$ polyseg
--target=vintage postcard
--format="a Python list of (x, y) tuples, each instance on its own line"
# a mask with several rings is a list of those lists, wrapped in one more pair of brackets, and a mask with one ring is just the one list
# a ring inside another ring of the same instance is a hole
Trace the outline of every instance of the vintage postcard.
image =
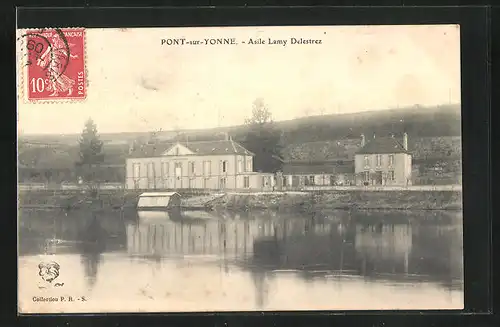
[(423, 25), (415, 26), (350, 26), (147, 28), (65, 28), (25, 29), (17, 31), (18, 123), (18, 305), (20, 314), (41, 313), (193, 312), (254, 311), (423, 309), (460, 309), (464, 308), (460, 58), (460, 30), (458, 25)]

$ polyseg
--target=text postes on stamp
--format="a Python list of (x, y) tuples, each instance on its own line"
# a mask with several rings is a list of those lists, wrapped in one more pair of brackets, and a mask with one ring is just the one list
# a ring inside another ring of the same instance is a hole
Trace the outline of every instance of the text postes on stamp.
[(86, 98), (87, 93), (85, 59), (85, 29), (81, 28), (51, 29), (29, 30), (24, 33), (23, 38), (25, 74), (24, 83), (24, 89), (28, 101), (59, 100), (81, 100)]

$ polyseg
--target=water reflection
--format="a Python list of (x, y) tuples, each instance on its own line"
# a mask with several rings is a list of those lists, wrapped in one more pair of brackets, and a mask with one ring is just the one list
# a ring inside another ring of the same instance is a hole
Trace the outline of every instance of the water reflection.
[(98, 269), (101, 259), (101, 253), (83, 253), (81, 256), (81, 261), (84, 268), (87, 284), (90, 290), (92, 289), (96, 282), (98, 273)]
[(267, 298), (269, 291), (269, 286), (268, 275), (265, 271), (257, 270), (252, 272), (251, 277), (252, 275), (252, 280), (255, 288), (256, 300), (256, 304), (257, 308), (261, 309), (266, 307), (267, 302)]
[(382, 270), (387, 270), (392, 273), (401, 272), (408, 275), (409, 258), (412, 248), (412, 230), (411, 225), (407, 224), (395, 225), (394, 224), (388, 225), (379, 224), (375, 225), (365, 225), (357, 224), (356, 229), (354, 242), (356, 251), (362, 262), (363, 274), (367, 275), (367, 261), (373, 271)]
[(244, 271), (255, 292), (255, 308), (266, 309), (272, 294), (282, 287), (276, 285), (297, 277), (308, 283), (336, 282), (339, 287), (354, 278), (379, 283), (400, 284), (430, 282), (444, 290), (462, 289), (463, 274), (461, 214), (457, 213), (391, 213), (335, 212), (318, 214), (312, 217), (278, 214), (274, 212), (235, 213), (181, 212), (113, 212), (88, 214), (77, 212), (68, 216), (57, 212), (35, 212), (23, 211), (20, 216), (20, 253), (25, 256), (40, 253), (66, 254), (79, 254), (88, 289), (97, 287), (99, 278), (110, 279), (114, 276), (100, 276), (100, 266), (106, 263), (105, 253), (119, 253), (131, 259), (146, 260), (147, 264), (131, 261), (138, 270), (148, 266), (154, 279), (170, 273), (169, 262), (175, 261), (179, 269), (188, 269), (195, 277), (205, 269), (218, 268), (221, 279), (230, 279)]
[(377, 222), (357, 222), (355, 216), (347, 223), (324, 216), (306, 219), (302, 217), (282, 216), (272, 218), (263, 214), (244, 219), (224, 219), (213, 216), (206, 219), (195, 219), (185, 215), (180, 216), (164, 213), (140, 213), (138, 222), (127, 223), (127, 248), (129, 254), (144, 256), (168, 256), (213, 255), (241, 263), (249, 269), (286, 270), (299, 270), (306, 273), (324, 271), (325, 275), (333, 272), (350, 272), (361, 276), (385, 278), (390, 275), (395, 280), (418, 276), (422, 278), (438, 280), (448, 284), (461, 278), (461, 224), (449, 225), (430, 224), (420, 225), (416, 222), (391, 223)]
[(238, 257), (245, 257), (252, 252), (253, 243), (256, 238), (274, 235), (277, 223), (270, 220), (255, 220), (223, 219), (216, 216), (208, 216), (203, 219), (198, 215), (210, 215), (205, 213), (177, 213), (139, 212), (139, 218), (137, 222), (128, 222), (127, 227), (127, 245), (128, 253), (132, 255), (150, 256), (181, 255), (222, 255)]

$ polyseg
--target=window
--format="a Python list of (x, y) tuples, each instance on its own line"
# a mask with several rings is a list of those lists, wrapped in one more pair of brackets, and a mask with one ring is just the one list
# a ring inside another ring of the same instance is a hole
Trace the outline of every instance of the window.
[(154, 163), (152, 162), (148, 162), (146, 165), (146, 173), (148, 185), (148, 188), (156, 188), (156, 177)]
[(220, 188), (223, 189), (226, 187), (226, 178), (221, 178), (220, 181)]
[(227, 172), (227, 165), (228, 167), (227, 161), (223, 161), (222, 164), (222, 171), (223, 173)]
[(311, 185), (315, 185), (315, 178), (312, 174), (310, 177), (309, 175), (309, 184)]
[(210, 176), (211, 174), (211, 161), (204, 161), (203, 170), (203, 172), (204, 176)]
[(189, 171), (191, 175), (195, 175), (195, 162), (189, 162)]
[(208, 188), (208, 180), (209, 180), (208, 178), (204, 178), (203, 181), (203, 188), (206, 189)]
[(147, 175), (148, 179), (150, 178), (154, 178), (154, 163), (150, 162), (147, 165)]
[(364, 156), (364, 166), (367, 167), (369, 166), (369, 158), (368, 156)]
[(134, 163), (133, 166), (132, 176), (135, 190), (136, 189), (139, 189), (140, 179), (140, 167), (141, 167), (139, 163)]
[(376, 156), (377, 163), (377, 167), (380, 167), (382, 162), (382, 154), (381, 156), (380, 154)]
[(167, 162), (162, 162), (161, 165), (161, 174), (163, 181), (163, 188), (168, 188), (168, 183), (169, 167), (169, 163)]
[(262, 178), (262, 187), (265, 187), (267, 184), (267, 179), (264, 175)]
[(182, 176), (182, 163), (178, 162), (174, 164), (175, 169), (174, 173), (176, 177), (178, 177)]
[(364, 174), (364, 181), (369, 181), (369, 171), (365, 171)]
[(389, 155), (389, 166), (393, 166), (394, 162), (394, 155)]
[(246, 171), (248, 172), (252, 171), (252, 157), (247, 157), (246, 160)]
[(240, 159), (238, 159), (238, 173), (242, 173), (243, 171), (243, 161), (240, 157)]
[(388, 179), (392, 181), (396, 180), (395, 179), (395, 175), (394, 171), (389, 171), (388, 174)]
[(162, 162), (161, 166), (162, 176), (165, 180), (168, 177), (169, 173), (169, 163), (167, 162)]
[(134, 163), (133, 166), (133, 178), (135, 179), (139, 179), (140, 177), (140, 164), (138, 163)]
[(248, 188), (250, 187), (249, 176), (245, 176), (244, 179), (244, 188)]

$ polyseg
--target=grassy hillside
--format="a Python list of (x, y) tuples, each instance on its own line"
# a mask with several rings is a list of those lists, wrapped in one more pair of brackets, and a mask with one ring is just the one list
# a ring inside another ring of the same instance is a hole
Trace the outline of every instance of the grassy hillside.
[[(285, 147), (283, 154), (285, 161), (307, 161), (352, 160), (355, 153), (361, 146), (361, 138), (354, 138), (352, 139), (344, 139), (290, 144)], [(414, 159), (423, 159), (427, 160), (438, 159), (461, 159), (461, 136), (412, 137), (410, 134), (408, 142), (408, 147)]]
[[(413, 137), (461, 136), (461, 110), (459, 105), (444, 105), (433, 107), (422, 107), (418, 106), (380, 111), (371, 111), (351, 114), (311, 116), (285, 121), (276, 122), (276, 127), (282, 131), (284, 145), (321, 141), (359, 138), (360, 134), (370, 135), (387, 136), (393, 133), (398, 133), (406, 132)], [(185, 140), (187, 135), (190, 141), (220, 138), (223, 132), (228, 132), (236, 140), (242, 140), (246, 133), (246, 126), (234, 126), (234, 127), (210, 129), (199, 131), (185, 131), (177, 137), (181, 140)]]
[[(285, 149), (283, 156), (289, 160), (304, 160), (313, 157), (321, 161), (352, 154), (359, 146), (360, 134), (364, 133), (368, 137), (373, 135), (384, 136), (394, 133), (400, 134), (405, 130), (409, 136), (409, 148), (417, 158), (452, 157), (460, 157), (461, 149), (460, 134), (461, 136), (460, 105), (445, 105), (431, 108), (416, 107), (348, 114), (315, 116), (300, 118), (276, 123), (277, 128), (282, 131), (282, 142)], [(62, 167), (71, 167), (78, 158), (77, 135), (47, 135), (41, 136), (29, 135), (19, 137), (19, 160), (25, 166)], [(123, 164), (128, 153), (128, 145), (135, 140), (146, 142), (150, 133), (137, 133), (101, 134), (104, 145), (105, 160), (107, 164)], [(246, 133), (245, 125), (212, 129), (183, 131), (179, 133), (169, 132), (160, 132), (157, 136), (160, 141), (176, 139), (193, 141), (200, 140), (221, 139), (224, 132), (228, 133), (237, 141), (242, 141)], [(39, 147), (44, 143), (49, 143), (48, 147)], [(22, 142), (32, 142), (27, 144)]]
[[(276, 122), (277, 127), (283, 131), (284, 144), (299, 143), (357, 137), (362, 133), (366, 135), (376, 134), (381, 136), (404, 131), (415, 137), (452, 136), (461, 136), (460, 105), (451, 104), (432, 107), (415, 106), (381, 111), (370, 111), (352, 114), (339, 114), (304, 117), (286, 121)], [(166, 140), (178, 138), (183, 140), (188, 136), (190, 141), (212, 139), (219, 139), (222, 133), (227, 132), (235, 138), (242, 138), (246, 132), (246, 126), (233, 126), (200, 130), (164, 131), (157, 133), (159, 139)], [(19, 138), (26, 141), (71, 144), (76, 144), (79, 136), (78, 134), (68, 134), (64, 135), (24, 135)], [(145, 132), (101, 133), (102, 140), (106, 142), (119, 143), (126, 143), (138, 139), (148, 139), (150, 131)], [(314, 129), (314, 133), (309, 132)]]

